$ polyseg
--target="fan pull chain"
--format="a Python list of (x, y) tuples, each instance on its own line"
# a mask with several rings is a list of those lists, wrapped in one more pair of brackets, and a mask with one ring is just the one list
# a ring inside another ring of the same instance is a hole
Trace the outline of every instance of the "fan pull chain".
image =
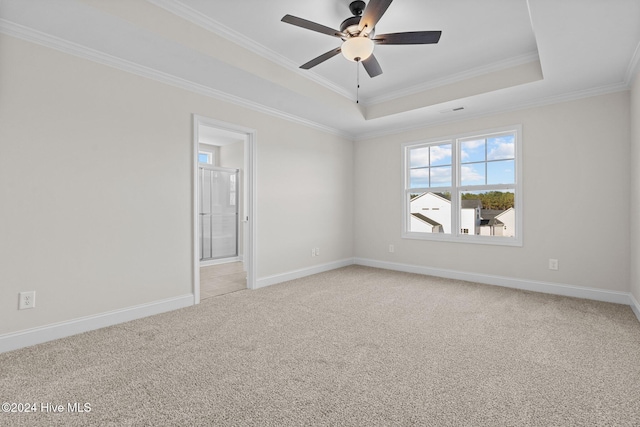
[(356, 61), (356, 70), (357, 68), (356, 77), (357, 82), (356, 97), (356, 102), (358, 105), (359, 101), (359, 90), (360, 86), (359, 77), (360, 61)]

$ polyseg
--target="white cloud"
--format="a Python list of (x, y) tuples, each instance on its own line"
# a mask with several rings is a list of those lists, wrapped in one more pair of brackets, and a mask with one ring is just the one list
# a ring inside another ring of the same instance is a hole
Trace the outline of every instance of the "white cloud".
[(461, 178), (463, 183), (475, 182), (479, 181), (483, 183), (485, 179), (484, 175), (478, 172), (474, 167), (468, 166), (461, 166)]
[(488, 153), (488, 160), (506, 159), (510, 159), (515, 157), (515, 145), (512, 137), (506, 137), (502, 138), (495, 138), (490, 145), (491, 148)]
[[(462, 141), (461, 146), (461, 160), (464, 161), (468, 159), (474, 151), (484, 147), (485, 142), (484, 138), (479, 140)], [(484, 153), (482, 153), (482, 158), (484, 157)]]
[(441, 183), (439, 184), (445, 183), (449, 184), (451, 181), (451, 167), (437, 167), (435, 168), (431, 168), (431, 179), (432, 185), (436, 183)]
[(471, 140), (463, 141), (462, 144), (463, 146), (468, 148), (471, 149), (475, 149), (482, 146), (485, 142), (485, 139), (479, 139), (477, 140)]
[(423, 148), (412, 149), (410, 153), (410, 163), (411, 167), (428, 166), (429, 156), (429, 147), (421, 147)]
[(445, 145), (441, 145), (431, 146), (431, 164), (438, 162), (442, 160), (448, 160), (449, 165), (451, 162), (452, 149), (450, 143)]
[(427, 168), (423, 169), (415, 169), (411, 171), (411, 177), (414, 178), (428, 178), (429, 176), (429, 169)]
[(442, 145), (438, 145), (427, 147), (412, 149), (410, 153), (410, 167), (425, 167), (429, 166), (429, 149), (431, 154), (430, 159), (431, 165), (438, 164), (451, 164), (452, 149), (450, 144), (446, 144)]

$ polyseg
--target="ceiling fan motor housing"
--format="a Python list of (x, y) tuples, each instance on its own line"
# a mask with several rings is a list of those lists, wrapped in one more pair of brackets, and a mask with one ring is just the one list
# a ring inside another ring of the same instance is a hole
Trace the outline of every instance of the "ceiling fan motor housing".
[(357, 0), (350, 3), (349, 8), (351, 12), (354, 16), (360, 16), (363, 12), (366, 6), (365, 2), (361, 0)]
[[(362, 17), (362, 14), (366, 6), (365, 2), (361, 0), (356, 0), (351, 3), (349, 7), (350, 10), (353, 15), (342, 22), (340, 26), (340, 31), (349, 35), (350, 36), (358, 36), (360, 33), (359, 24)], [(373, 30), (366, 33), (371, 37), (373, 37), (374, 32)]]
[(346, 19), (341, 23), (340, 28), (341, 31), (350, 35), (355, 35), (359, 32), (358, 25), (361, 19), (361, 16), (353, 16)]

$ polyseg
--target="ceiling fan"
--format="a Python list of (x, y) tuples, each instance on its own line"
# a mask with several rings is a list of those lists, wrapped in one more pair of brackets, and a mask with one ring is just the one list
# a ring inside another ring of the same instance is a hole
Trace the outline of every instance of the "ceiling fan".
[(368, 4), (361, 0), (357, 0), (350, 3), (349, 9), (353, 15), (342, 22), (339, 30), (333, 29), (320, 24), (287, 14), (282, 18), (283, 22), (342, 39), (342, 45), (319, 56), (299, 67), (303, 69), (309, 69), (331, 58), (341, 52), (349, 61), (361, 62), (371, 78), (382, 74), (382, 68), (373, 54), (375, 44), (397, 45), (420, 44), (437, 44), (441, 35), (441, 31), (416, 31), (375, 35), (375, 26), (393, 0), (370, 0)]

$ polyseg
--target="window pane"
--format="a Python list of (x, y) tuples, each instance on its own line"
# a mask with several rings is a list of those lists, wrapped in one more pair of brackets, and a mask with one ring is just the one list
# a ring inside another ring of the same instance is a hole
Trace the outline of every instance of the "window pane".
[(461, 185), (465, 186), (468, 185), (485, 185), (485, 167), (486, 163), (482, 162), (484, 163), (469, 164), (461, 166)]
[(504, 161), (487, 162), (487, 184), (511, 184), (515, 183), (515, 164), (514, 160), (508, 160)]
[(410, 179), (409, 188), (422, 188), (429, 187), (429, 168), (422, 168), (418, 169), (410, 169)]
[(466, 192), (461, 194), (460, 209), (460, 225), (462, 234), (471, 234), (489, 236), (515, 237), (515, 201), (514, 190), (504, 190), (502, 191)]
[(415, 232), (432, 233), (451, 233), (451, 205), (449, 193), (441, 193), (428, 192), (419, 194), (414, 193), (409, 195), (409, 231)]
[(410, 168), (420, 167), (424, 167), (429, 165), (429, 147), (423, 147), (419, 148), (411, 149), (409, 154), (410, 160)]
[(443, 144), (441, 145), (435, 145), (430, 147), (430, 166), (448, 165), (452, 165), (452, 155), (451, 144)]
[(430, 187), (450, 187), (451, 185), (452, 174), (451, 173), (451, 166), (440, 166), (438, 167), (432, 167), (430, 175), (431, 177), (431, 183)]
[(476, 162), (485, 161), (485, 139), (477, 139), (479, 140), (463, 141), (461, 144), (461, 163)]
[(511, 159), (515, 159), (515, 138), (513, 134), (496, 137), (488, 138), (487, 141), (487, 160)]
[(448, 187), (452, 185), (452, 144), (449, 143), (416, 148), (409, 151), (409, 162), (410, 166), (409, 177), (409, 188), (442, 187)]
[(207, 153), (199, 153), (198, 158), (199, 163), (210, 163), (209, 158), (209, 154)]

